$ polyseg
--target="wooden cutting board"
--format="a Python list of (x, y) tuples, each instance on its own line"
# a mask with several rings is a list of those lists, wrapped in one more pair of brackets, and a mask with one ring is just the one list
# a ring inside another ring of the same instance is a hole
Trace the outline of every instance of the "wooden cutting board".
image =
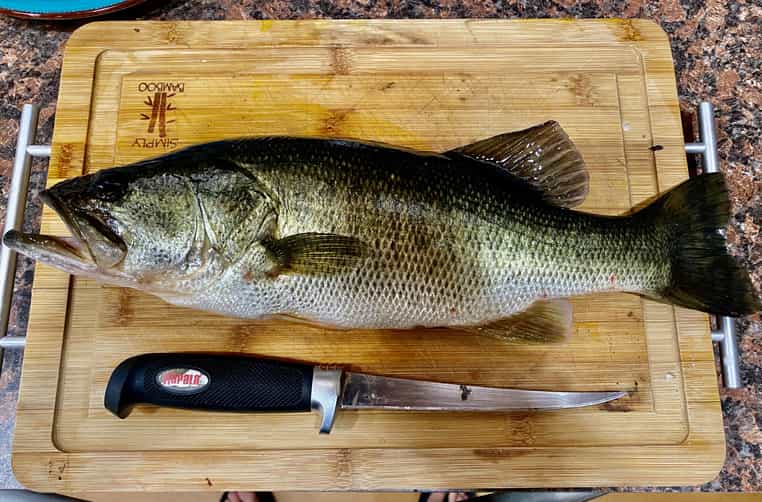
[[(621, 294), (574, 298), (575, 337), (565, 346), (523, 347), (446, 330), (337, 332), (281, 322), (251, 322), (182, 309), (137, 291), (102, 285), (39, 265), (35, 278), (13, 456), (15, 474), (23, 484), (38, 491), (285, 489), (406, 489), (697, 484), (715, 476), (724, 458), (724, 439), (707, 316)], [(620, 215), (688, 177), (669, 41), (657, 26), (647, 21), (452, 21), (146, 22), (103, 22), (87, 25), (72, 36), (65, 54), (48, 183), (200, 142), (244, 135), (309, 135), (355, 137), (438, 151), (553, 119), (559, 121), (579, 147), (590, 168), (591, 190), (582, 210)], [(124, 421), (103, 409), (103, 392), (111, 370), (123, 359), (142, 352), (207, 351), (281, 357), (390, 375), (472, 384), (570, 391), (628, 390), (630, 398), (594, 408), (545, 413), (424, 413), (369, 411), (340, 413), (331, 436), (317, 435), (317, 414), (224, 415), (140, 406)], [(65, 235), (63, 224), (46, 208), (42, 232)]]

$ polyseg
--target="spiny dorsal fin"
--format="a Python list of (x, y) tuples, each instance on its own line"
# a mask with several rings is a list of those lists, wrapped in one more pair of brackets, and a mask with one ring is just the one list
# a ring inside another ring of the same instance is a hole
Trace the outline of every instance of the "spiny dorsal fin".
[(312, 275), (341, 272), (353, 268), (366, 253), (366, 245), (356, 237), (318, 233), (303, 233), (293, 235), (277, 240), (266, 242), (265, 246), (276, 265), (273, 275), (286, 272), (292, 272)]
[(549, 344), (565, 342), (570, 336), (572, 331), (572, 309), (568, 300), (564, 299), (538, 300), (527, 309), (509, 317), (480, 326), (458, 327), (472, 333), (494, 337), (509, 343), (522, 344)]
[(562, 207), (575, 207), (584, 200), (588, 192), (588, 173), (583, 159), (575, 146), (557, 122), (548, 122), (519, 131), (502, 134), (451, 150), (444, 154), (450, 157), (460, 156), (494, 164), (531, 185), (540, 192), (546, 202)]

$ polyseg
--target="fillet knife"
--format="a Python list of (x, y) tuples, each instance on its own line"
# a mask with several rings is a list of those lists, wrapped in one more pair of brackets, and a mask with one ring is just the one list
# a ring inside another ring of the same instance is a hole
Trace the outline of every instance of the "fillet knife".
[(561, 392), (497, 388), (407, 379), (351, 372), (336, 368), (326, 368), (276, 360), (226, 355), (179, 353), (156, 353), (141, 355), (125, 360), (113, 371), (106, 388), (104, 404), (107, 409), (120, 418), (126, 418), (134, 404), (144, 403), (176, 408), (237, 412), (304, 412), (314, 410), (321, 414), (320, 433), (331, 432), (337, 409), (378, 409), (446, 411), (494, 411), (567, 409), (601, 404), (626, 396), (627, 392), (612, 391), (592, 392)]

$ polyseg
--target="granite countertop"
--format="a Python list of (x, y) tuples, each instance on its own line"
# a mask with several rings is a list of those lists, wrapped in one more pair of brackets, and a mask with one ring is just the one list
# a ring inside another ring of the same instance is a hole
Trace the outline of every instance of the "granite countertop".
[[(333, 2), (321, 0), (204, 0), (176, 0), (161, 2), (155, 1), (106, 17), (110, 19), (204, 19), (393, 18), (495, 17), (499, 18), (598, 17), (632, 17), (653, 19), (665, 29), (671, 39), (681, 104), (685, 111), (694, 111), (701, 100), (710, 100), (717, 107), (720, 162), (731, 191), (734, 215), (727, 235), (730, 249), (748, 269), (758, 290), (762, 284), (762, 73), (762, 7), (756, 0), (735, 0), (728, 4), (719, 0), (593, 0), (491, 1), (483, 0), (340, 0)], [(42, 104), (37, 142), (47, 144), (51, 140), (64, 43), (72, 31), (85, 22), (46, 23), (22, 21), (0, 16), (0, 198), (0, 216), (3, 220), (21, 105), (34, 102)], [(721, 391), (727, 441), (727, 460), (718, 478), (702, 486), (677, 488), (684, 491), (762, 491), (762, 324), (759, 314), (738, 322), (743, 389)], [(0, 386), (0, 488), (20, 487), (10, 471), (10, 454), (21, 359), (19, 351), (7, 351)], [(10, 323), (9, 335), (25, 334), (33, 271), (32, 262), (21, 258), (16, 275), (16, 288)], [(46, 162), (34, 161), (25, 230), (39, 228), (40, 209), (37, 194), (44, 185)]]

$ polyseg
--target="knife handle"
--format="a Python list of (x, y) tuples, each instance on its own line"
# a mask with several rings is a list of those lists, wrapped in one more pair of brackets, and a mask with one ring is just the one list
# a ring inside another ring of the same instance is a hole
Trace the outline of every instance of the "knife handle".
[(134, 404), (143, 403), (176, 408), (238, 412), (310, 411), (313, 374), (313, 366), (270, 360), (233, 356), (173, 353), (169, 354), (156, 353), (136, 356), (124, 361), (113, 371), (106, 389), (104, 403), (106, 408), (120, 418), (126, 418)]

